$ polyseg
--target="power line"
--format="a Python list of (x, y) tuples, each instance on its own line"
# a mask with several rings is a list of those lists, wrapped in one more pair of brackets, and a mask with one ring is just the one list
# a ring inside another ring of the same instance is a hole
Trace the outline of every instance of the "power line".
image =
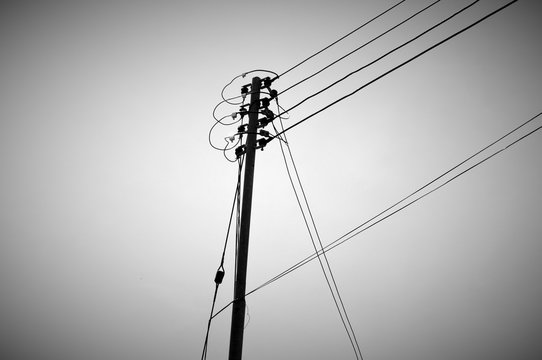
[(279, 93), (279, 95), (282, 94), (308, 80), (319, 74), (325, 70), (339, 62), (368, 45), (395, 29), (407, 22), (413, 18), (427, 10), (434, 5), (442, 0), (437, 0), (432, 3), (428, 5), (394, 26), (377, 36), (366, 42), (360, 46), (329, 64), (318, 71), (307, 77), (290, 86), (284, 90)]
[[(275, 137), (279, 137), (287, 131), (319, 113), (361, 90), (369, 85), (417, 58), (440, 45), (474, 26), (517, 1), (513, 0), (500, 8), (487, 15), (470, 25), (455, 33), (418, 54), (381, 75), (357, 89), (289, 127), (276, 134)], [(351, 235), (339, 242), (338, 240), (321, 249), (321, 253), (323, 254), (377, 224), (418, 201), (481, 164), (542, 128), (540, 125), (539, 127), (525, 135), (498, 151), (485, 158), (472, 166), (461, 172), (437, 187), (429, 191), (398, 209), (375, 222), (363, 228)], [(318, 258), (318, 250), (317, 252), (289, 269), (244, 295), (247, 296), (256, 291), (268, 285), (300, 267), (313, 260), (315, 254)], [(213, 315), (216, 297), (216, 289), (209, 321), (209, 325), (204, 347), (204, 351), (202, 358), (206, 355), (209, 330), (211, 320), (230, 305), (230, 303)], [(541, 115), (539, 113), (535, 118)], [(300, 66), (301, 63), (294, 67)]]
[[(453, 14), (414, 37), (377, 58), (361, 67), (351, 72), (327, 86), (302, 100), (288, 109), (287, 111), (290, 111), (296, 108), (310, 99), (328, 90), (339, 83), (345, 80), (349, 77), (374, 64), (407, 45), (441, 25), (458, 15), (481, 0), (476, 0), (468, 5), (457, 11)], [(323, 110), (352, 95), (363, 88), (362, 87), (350, 94), (334, 102), (330, 105), (289, 127), (286, 131)], [(420, 54), (399, 66), (399, 67), (407, 63), (423, 53)], [(388, 73), (385, 74), (377, 78), (378, 79)], [(372, 82), (370, 82), (363, 86), (366, 86)]]
[(478, 162), (457, 174), (443, 183), (407, 204), (391, 213), (374, 223), (364, 228), (363, 228), (339, 242), (333, 243), (326, 246), (325, 252), (329, 251), (372, 227), (378, 223), (409, 206), (434, 192), (438, 190), (452, 181), (488, 160), (509, 148), (539, 130), (542, 129), (542, 125), (541, 125), (513, 142), (484, 158)]
[[(331, 243), (325, 246), (323, 252), (326, 252), (351, 239), (393, 215), (401, 211), (439, 189), (478, 166), (531, 135), (542, 128), (542, 125), (522, 136), (499, 150), (494, 152), (471, 166), (455, 175), (438, 186), (430, 190), (376, 221), (372, 223), (370, 222), (374, 220), (422, 190), (428, 186), (452, 171), (462, 164), (503, 139), (521, 128), (540, 116), (542, 112), (528, 120), (508, 133), (452, 168), (420, 188), (411, 194), (407, 196), (365, 222), (340, 237)], [(269, 280), (247, 293), (246, 295), (253, 293), (285, 276), (303, 266), (314, 259), (317, 254), (313, 253)]]
[[(241, 176), (243, 164), (242, 158), (237, 161), (239, 165), (238, 170), (237, 182), (232, 206), (224, 245), (220, 263), (215, 276), (215, 288), (212, 303), (210, 314), (207, 327), (201, 359), (205, 360), (207, 356), (208, 343), (211, 324), (213, 318), (213, 314), (219, 287), (225, 274), (224, 266), (225, 256), (235, 208), (239, 208), (238, 202), (239, 203), (241, 184)], [(239, 219), (239, 211), (237, 211), (237, 215), (236, 228), (238, 229)], [(238, 231), (237, 229), (236, 231), (236, 238)]]
[(337, 40), (322, 49), (295, 65), (290, 68), (274, 78), (273, 80), (275, 80), (298, 67), (319, 54), (341, 41), (370, 23), (382, 16), (407, 0), (402, 0), (396, 4), (361, 25), (349, 33), (343, 36)]
[(409, 63), (437, 47), (475, 26), (490, 17), (503, 10), (507, 7), (518, 1), (519, 0), (513, 0), (466, 27), (460, 30), (440, 41), (407, 60), (389, 70), (358, 88), (352, 92), (347, 94), (324, 107), (306, 117), (277, 134), (279, 136), (307, 120), (349, 97), (355, 94), (368, 86), (393, 72)]
[[(353, 328), (343, 301), (329, 262), (324, 251), (323, 245), (310, 208), (307, 197), (305, 192), (289, 145), (285, 137), (285, 142), (297, 181), (299, 187), (301, 191), (305, 205), (307, 209), (315, 234), (319, 244), (320, 248), (317, 247), (302, 204), (294, 183), (288, 164), (283, 146), (280, 141), (281, 152), (283, 157), (287, 173), (299, 207), (301, 212), (313, 246), (315, 251), (326, 282), (330, 291), (341, 320), (353, 349), (357, 359), (364, 360)], [(326, 266), (325, 268), (319, 254), (320, 252), (324, 259)], [(326, 267), (329, 273), (329, 277), (326, 271)], [(281, 118), (281, 127), (283, 127)]]
[(348, 232), (337, 239), (332, 244), (339, 241), (368, 223), (378, 217), (387, 212), (401, 203), (402, 203), (413, 196), (442, 178), (461, 166), (496, 144), (520, 129), (528, 124), (542, 114), (537, 114), (504, 135), (489, 144), (471, 155), (465, 159), (443, 173), (430, 181), (413, 192), (371, 218)]
[[(471, 24), (440, 41), (414, 56), (377, 77), (350, 93), (338, 99), (332, 103), (276, 134), (271, 139), (279, 138), (289, 130), (312, 117), (345, 99), (353, 95), (366, 87), (407, 64), (449, 40), (466, 31), (518, 1), (513, 0), (488, 14)], [(314, 260), (314, 253), (264, 283), (244, 295), (247, 296), (274, 282), (293, 271), (304, 265), (310, 261)], [(405, 200), (405, 198), (359, 226), (361, 226), (376, 218)], [(393, 215), (429, 194), (427, 193), (407, 204), (391, 214)], [(212, 314), (211, 319), (217, 316), (229, 307), (234, 302), (232, 300), (213, 315)], [(481, 162), (466, 170), (468, 171), (481, 164)], [(501, 138), (504, 138), (524, 125), (521, 126)], [(408, 198), (422, 189), (420, 188), (412, 194), (406, 197)], [(363, 229), (352, 236), (354, 236), (368, 229)], [(527, 122), (531, 121), (542, 114), (540, 113)], [(279, 117), (284, 114), (280, 114), (276, 116)], [(535, 131), (540, 130), (539, 126)], [(453, 170), (449, 170), (445, 173), (448, 173)], [(332, 243), (336, 243), (340, 238)], [(370, 228), (377, 223), (369, 226)], [(527, 135), (531, 135), (534, 131)], [(381, 219), (378, 223), (385, 219)], [(445, 175), (440, 175), (439, 178)], [(425, 185), (422, 188), (429, 186)], [(384, 217), (387, 218), (391, 215)], [(455, 176), (452, 180), (456, 178)]]
[[(542, 115), (542, 111), (506, 134), (453, 167), (421, 187), (412, 193), (348, 232), (324, 247), (323, 252), (326, 252), (349, 240), (410, 206), (423, 198), (439, 189), (500, 153), (504, 151), (538, 131), (542, 129), (542, 125), (527, 133), (511, 143), (474, 164), (465, 170), (462, 171), (435, 188), (425, 193), (383, 217), (371, 224), (369, 223), (410, 198), (428, 186), (460, 166), (470, 159), (486, 150)], [(316, 258), (317, 253), (313, 253), (288, 268), (245, 294), (247, 296), (265, 287), (296, 270), (305, 265)], [(212, 316), (212, 318), (217, 316), (231, 305), (234, 301), (230, 301)]]

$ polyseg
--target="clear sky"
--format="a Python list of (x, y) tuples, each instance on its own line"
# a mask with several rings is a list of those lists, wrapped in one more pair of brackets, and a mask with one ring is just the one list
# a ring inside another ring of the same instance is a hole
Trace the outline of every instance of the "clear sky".
[[(25, 1), (3, 1), (0, 8), (0, 346), (3, 359), (164, 360), (200, 358), (214, 287), (213, 279), (220, 260), (236, 178), (236, 166), (208, 145), (207, 136), (222, 87), (239, 74), (256, 68), (282, 72), (395, 3), (391, 1)], [(365, 360), (538, 359), (542, 357), (542, 190), (542, 132), (537, 132), (427, 197), (331, 251), (328, 256)], [(521, 1), (288, 132), (288, 137), (322, 241), (327, 244), (517, 126), (542, 111), (542, 46), (541, 3), (536, 0)], [(249, 296), (244, 354), (246, 359), (355, 359), (317, 262), (313, 262)], [(311, 253), (311, 245), (286, 174), (277, 140), (257, 154), (247, 287), (249, 291)], [(283, 107), (289, 106), (412, 37), (470, 2), (443, 0), (427, 12), (316, 77), (280, 96)], [(507, 2), (482, 0), (456, 19), (291, 112), (287, 127)], [(279, 91), (309, 75), (427, 5), (430, 1), (408, 0), (393, 11), (272, 84)], [(224, 359), (228, 354), (230, 308), (213, 320), (207, 359)], [(216, 301), (219, 308), (232, 300), (233, 242), (226, 255), (226, 276)], [(492, 152), (542, 124), (540, 117)], [(227, 89), (234, 96), (248, 78)], [(225, 106), (218, 109), (227, 115), (237, 109)]]

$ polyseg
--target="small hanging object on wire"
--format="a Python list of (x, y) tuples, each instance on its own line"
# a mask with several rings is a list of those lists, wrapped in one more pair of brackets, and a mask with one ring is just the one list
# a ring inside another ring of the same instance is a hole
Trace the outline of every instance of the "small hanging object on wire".
[(225, 274), (225, 272), (222, 266), (221, 264), (221, 266), (217, 271), (214, 281), (216, 284), (217, 285), (221, 284)]

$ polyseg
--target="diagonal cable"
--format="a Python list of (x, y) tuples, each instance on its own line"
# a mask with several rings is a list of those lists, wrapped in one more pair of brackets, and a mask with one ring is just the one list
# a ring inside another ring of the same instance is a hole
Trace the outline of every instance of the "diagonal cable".
[[(513, 0), (490, 13), (464, 28), (456, 32), (419, 53), (382, 74), (353, 91), (336, 100), (285, 129), (275, 136), (279, 136), (318, 114), (333, 106), (349, 97), (353, 95), (377, 81), (409, 63), (430, 51), (455, 37), (475, 26), (490, 17), (503, 10), (507, 7), (518, 1), (519, 0)], [(281, 113), (277, 116), (283, 115)]]
[(327, 65), (318, 71), (307, 77), (290, 86), (284, 90), (279, 93), (279, 95), (284, 93), (295, 87), (319, 74), (325, 70), (339, 62), (370, 44), (407, 22), (430, 8), (442, 0), (437, 0), (422, 9), (392, 27), (379, 35), (366, 42), (360, 46)]
[[(362, 227), (394, 207), (417, 193), (423, 188), (427, 187), (428, 183), (416, 191), (365, 222), (354, 229), (361, 229), (345, 239), (346, 234), (329, 244), (324, 247), (324, 253), (358, 235), (379, 223), (403, 210), (430, 194), (441, 188), (454, 180), (470, 171), (500, 153), (542, 129), (541, 125), (499, 150), (493, 153), (466, 169), (455, 175), (444, 183), (433, 189), (425, 193), (373, 223), (363, 228)], [(313, 253), (297, 263), (270, 279), (245, 294), (246, 297), (265, 287), (296, 270), (305, 265), (309, 262), (315, 259), (317, 254)], [(502, 137), (498, 140), (492, 143), (492, 145), (503, 139), (519, 129), (528, 123), (539, 117), (542, 112), (536, 115)], [(233, 303), (233, 299), (211, 317), (216, 317)], [(438, 179), (442, 178), (443, 175), (441, 175), (431, 182), (432, 183)], [(351, 235), (352, 231), (346, 233)], [(490, 146), (487, 146), (483, 149), (486, 149)], [(449, 170), (445, 173), (448, 173), (452, 170)]]
[[(318, 260), (334, 302), (355, 354), (357, 359), (363, 359), (360, 348), (343, 301), (328, 260), (327, 256), (323, 250), (323, 245), (319, 234), (301, 181), (293, 157), (291, 150), (286, 138), (284, 138), (286, 145), (296, 178), (302, 194), (305, 205), (308, 211), (309, 216), (320, 247), (319, 249), (316, 244), (302, 204), (294, 183), (288, 164), (282, 143), (280, 143), (280, 146), (286, 169), (293, 190), (307, 229), (314, 249), (317, 255)], [(325, 268), (320, 256), (320, 252), (326, 265)]]
[(382, 16), (407, 0), (402, 0), (373, 18), (366, 22), (361, 25), (349, 33), (343, 36), (337, 40), (322, 49), (295, 65), (290, 68), (274, 78), (273, 80), (277, 79), (282, 76), (298, 67), (319, 54), (341, 41), (375, 20)]
[[(541, 125), (506, 146), (497, 151), (492, 153), (473, 165), (453, 176), (443, 183), (414, 199), (397, 209), (372, 223), (371, 222), (414, 195), (438, 179), (442, 178), (444, 174), (441, 175), (401, 200), (355, 228), (326, 246), (322, 252), (326, 252), (351, 239), (386, 219), (410, 206), (415, 203), (461, 176), (488, 160), (526, 138), (542, 128)], [(313, 253), (289, 268), (247, 293), (247, 295), (252, 293), (272, 283), (286, 275), (303, 266), (314, 259), (317, 254)], [(539, 113), (515, 129), (491, 144), (490, 146), (501, 140), (533, 120), (539, 117), (542, 113)], [(449, 173), (460, 165), (456, 165), (445, 173)], [(486, 146), (482, 151), (490, 147)], [(464, 164), (466, 160), (460, 163)], [(477, 154), (481, 152), (480, 150)], [(472, 155), (469, 159), (473, 157)]]
[[(207, 356), (208, 343), (212, 319), (214, 318), (213, 314), (217, 296), (219, 287), (222, 281), (222, 279), (225, 273), (224, 268), (225, 255), (234, 214), (236, 206), (238, 209), (238, 199), (240, 198), (241, 178), (243, 163), (242, 159), (238, 159), (238, 166), (239, 164), (238, 171), (237, 182), (232, 206), (230, 214), (226, 236), (222, 254), (220, 264), (217, 270), (217, 273), (215, 277), (215, 288), (212, 303), (210, 314), (207, 327), (201, 359), (205, 360)], [(238, 220), (236, 226), (238, 229)]]
[[(409, 44), (455, 17), (475, 4), (481, 0), (476, 0), (469, 4), (433, 26), (400, 45), (361, 67), (347, 74), (329, 85), (305, 98), (284, 112), (288, 112), (296, 108), (301, 105), (307, 101), (328, 90), (334, 86), (345, 80), (351, 76), (361, 71), (374, 64), (395, 52)], [(309, 118), (313, 115), (308, 117), (289, 127), (286, 131)], [(339, 99), (337, 102), (355, 93), (362, 89), (358, 89), (349, 95)], [(323, 110), (320, 110), (314, 114), (316, 114)], [(413, 57), (410, 61), (415, 58), (417, 57)], [(327, 107), (323, 108), (326, 109)]]

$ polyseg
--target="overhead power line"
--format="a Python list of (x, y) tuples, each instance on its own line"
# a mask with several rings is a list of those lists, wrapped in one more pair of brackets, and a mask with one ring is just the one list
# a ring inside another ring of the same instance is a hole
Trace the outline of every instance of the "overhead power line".
[[(299, 102), (288, 109), (287, 111), (291, 111), (304, 103), (310, 99), (315, 97), (320, 94), (328, 90), (334, 86), (342, 82), (351, 76), (359, 72), (380, 61), (393, 53), (409, 44), (438, 27), (445, 23), (469, 8), (481, 0), (476, 0), (459, 10), (443, 20), (427, 29), (414, 37), (377, 58), (361, 67), (347, 74), (329, 85), (305, 98)], [(295, 124), (289, 128), (298, 125)], [(305, 119), (301, 120), (304, 121)]]
[[(205, 360), (207, 353), (207, 347), (210, 327), (212, 319), (218, 315), (230, 305), (234, 302), (234, 308), (240, 299), (244, 300), (245, 297), (280, 279), (318, 257), (320, 262), (320, 256), (324, 256), (327, 262), (326, 253), (330, 250), (360, 234), (365, 231), (395, 214), (401, 211), (425, 197), (434, 192), (488, 160), (526, 138), (541, 129), (542, 125), (522, 136), (518, 139), (510, 143), (506, 146), (484, 158), (476, 163), (441, 183), (441, 184), (419, 196), (402, 206), (397, 208), (398, 205), (428, 186), (428, 183), (412, 194), (380, 213), (376, 216), (365, 222), (333, 242), (324, 247), (321, 242), (319, 236), (317, 236), (320, 243), (320, 249), (317, 249), (313, 240), (313, 244), (315, 247), (315, 253), (294, 265), (251, 291), (247, 292), (243, 290), (236, 293), (234, 300), (214, 314), (214, 310), (218, 288), (224, 274), (223, 267), (224, 255), (227, 243), (227, 235), (221, 262), (215, 278), (215, 284), (216, 284), (211, 311), (209, 319), (202, 357)], [(513, 0), (468, 26), (433, 45), (420, 53), (389, 70), (350, 93), (338, 99), (332, 103), (304, 118), (300, 121), (285, 129), (283, 127), (281, 132), (277, 132), (271, 139), (285, 137), (285, 133), (294, 127), (323, 111), (343, 100), (351, 96), (373, 83), (377, 81), (385, 76), (407, 64), (456, 36), (478, 24), (486, 19), (516, 2), (518, 0)], [(471, 157), (473, 157), (523, 126), (522, 125), (488, 146)], [(470, 159), (470, 158), (463, 162), (431, 182), (430, 184), (450, 173), (453, 170)], [(319, 53), (317, 53), (282, 74), (283, 75), (292, 70)], [(301, 182), (299, 181), (313, 224), (314, 220), (308, 206)], [(460, 11), (460, 12), (478, 2), (480, 0), (476, 0), (465, 8)], [(353, 337), (349, 336), (353, 346), (354, 346), (353, 338), (356, 338), (352, 331)], [(238, 190), (236, 190), (237, 199), (233, 199), (239, 204)], [(530, 122), (542, 114), (539, 114), (526, 122)], [(237, 224), (239, 224), (239, 209), (237, 212)], [(233, 216), (233, 208), (230, 217), (230, 226)], [(240, 173), (242, 164), (240, 159), (239, 163)], [(251, 114), (256, 113), (256, 110), (252, 110)], [(405, 1), (404, 0), (394, 6), (396, 6)], [(410, 42), (414, 41), (417, 37), (409, 41)], [(314, 226), (316, 234), (317, 234), (316, 226)], [(327, 285), (331, 287), (329, 280)], [(280, 119), (281, 114), (276, 116)], [(343, 325), (346, 325), (343, 318)], [(343, 39), (341, 37), (337, 42)], [(237, 189), (239, 189), (239, 180), (238, 185)], [(228, 102), (225, 98), (224, 102)], [(217, 123), (221, 123), (220, 119)], [(228, 234), (230, 228), (228, 226)], [(237, 235), (240, 233), (237, 230)], [(357, 349), (354, 347), (354, 351)]]
[(283, 94), (288, 91), (295, 87), (319, 74), (325, 70), (339, 62), (358, 51), (382, 37), (420, 14), (427, 10), (434, 5), (442, 0), (437, 0), (423, 8), (399, 23), (395, 25), (379, 35), (366, 42), (360, 46), (341, 57), (309, 76), (303, 79), (283, 90), (279, 94)]
[[(224, 264), (225, 260), (225, 255), (234, 214), (235, 208), (239, 209), (239, 202), (241, 186), (241, 177), (243, 165), (243, 159), (239, 159), (238, 162), (239, 167), (238, 168), (237, 182), (232, 206), (228, 223), (224, 245), (220, 263), (214, 280), (215, 284), (215, 288), (212, 303), (210, 314), (207, 327), (201, 359), (205, 360), (207, 356), (208, 343), (212, 319), (214, 318), (213, 314), (219, 287), (225, 274)], [(238, 229), (239, 225), (239, 211), (237, 211), (236, 229)], [(238, 230), (236, 231), (236, 239), (238, 236)]]
[(399, 5), (405, 2), (407, 0), (402, 0), (368, 21), (364, 23), (352, 31), (320, 50), (305, 59), (282, 73), (274, 78), (273, 80), (283, 76), (306, 62), (336, 44), (359, 30), (380, 17), (384, 15)]
[[(377, 220), (376, 219), (383, 215), (433, 183), (466, 162), (470, 159), (491, 147), (542, 115), (542, 111), (514, 129), (453, 167), (394, 204), (356, 227), (324, 247), (323, 252), (327, 252), (396, 214), (443, 187), (497, 155), (542, 129), (542, 125), (538, 126), (502, 148), (494, 152), (462, 171), (448, 179), (443, 183), (414, 199)], [(256, 292), (305, 265), (313, 260), (317, 257), (318, 253), (313, 253), (288, 268), (245, 294), (246, 297)], [(215, 317), (228, 308), (234, 301), (230, 302), (217, 311), (211, 318)]]
[(459, 35), (499, 12), (518, 1), (519, 0), (513, 0), (490, 13), (464, 28), (456, 32), (419, 53), (380, 75), (356, 89), (329, 104), (295, 123), (276, 135), (279, 136), (318, 114), (324, 111), (351, 96), (362, 90), (370, 85), (418, 58), (446, 42)]
[[(436, 187), (419, 196), (402, 206), (389, 213), (388, 212), (427, 187), (467, 162), (468, 161), (515, 132), (540, 116), (542, 111), (514, 129), (453, 167), (394, 204), (356, 227), (324, 247), (323, 253), (331, 250), (365, 231), (408, 207), (441, 188), (485, 162), (538, 131), (542, 128), (542, 124), (500, 149), (494, 152), (448, 179)], [(317, 254), (313, 253), (269, 280), (247, 293), (247, 296), (274, 282), (305, 265), (315, 259)], [(379, 217), (385, 214), (387, 215)]]
[[(290, 181), (292, 188), (306, 227), (325, 279), (332, 296), (335, 305), (357, 359), (363, 359), (359, 344), (345, 306), (326, 254), (318, 231), (316, 225), (308, 200), (295, 163), (291, 149), (286, 137), (284, 137), (285, 145), (279, 142), (288, 177)], [(307, 209), (308, 216), (311, 222), (309, 223), (299, 195), (293, 180), (284, 148), (286, 146), (287, 150), (294, 174), (301, 192), (304, 205)], [(318, 240), (319, 247), (317, 247), (314, 237)], [(281, 128), (283, 128), (282, 119), (280, 119)], [(315, 234), (313, 237), (313, 230)]]

